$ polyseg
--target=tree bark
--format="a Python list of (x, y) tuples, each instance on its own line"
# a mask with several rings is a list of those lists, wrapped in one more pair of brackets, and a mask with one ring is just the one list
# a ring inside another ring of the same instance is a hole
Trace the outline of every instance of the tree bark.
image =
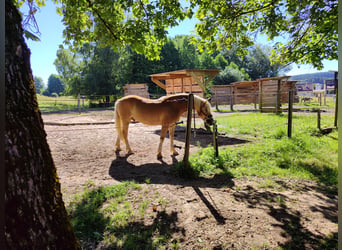
[(81, 249), (75, 236), (65, 208), (55, 167), (47, 141), (42, 120), (37, 101), (30, 63), (30, 52), (23, 38), (23, 31), (21, 25), (21, 18), (12, 0), (6, 0), (5, 5), (6, 32), (5, 41), (5, 88), (6, 100), (5, 115), (6, 119), (5, 130), (5, 174), (6, 178), (5, 187), (5, 243), (6, 249)]

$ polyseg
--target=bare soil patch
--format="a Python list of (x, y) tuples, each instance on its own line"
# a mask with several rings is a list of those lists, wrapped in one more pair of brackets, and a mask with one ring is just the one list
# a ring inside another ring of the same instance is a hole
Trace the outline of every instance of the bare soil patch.
[[(126, 156), (124, 152), (116, 154), (114, 150), (116, 135), (113, 113), (109, 111), (96, 111), (79, 115), (74, 113), (62, 114), (43, 114), (44, 122), (56, 125), (45, 125), (48, 141), (60, 180), (64, 200), (67, 205), (73, 195), (83, 190), (84, 186), (91, 182), (97, 186), (106, 185), (114, 185), (126, 180), (134, 180), (141, 184), (146, 195), (154, 198), (156, 192), (166, 201), (165, 212), (173, 216), (175, 225), (178, 229), (172, 237), (180, 242), (180, 249), (275, 249), (279, 247), (297, 249), (319, 249), (337, 240), (337, 196), (326, 193), (316, 183), (300, 181), (275, 179), (276, 185), (271, 188), (261, 187), (265, 180), (258, 178), (247, 178), (237, 179), (219, 175), (208, 178), (201, 178), (194, 180), (186, 180), (173, 175), (172, 170), (174, 163), (183, 159), (185, 132), (180, 128), (176, 130), (175, 143), (180, 148), (178, 157), (170, 157), (169, 152), (169, 141), (167, 137), (164, 143), (162, 161), (157, 160), (156, 153), (159, 140), (160, 126), (146, 126), (139, 123), (130, 124), (129, 139), (134, 154)], [(192, 135), (190, 152), (196, 152), (198, 143), (203, 147), (212, 143), (212, 136), (201, 132), (199, 128), (195, 138)], [(249, 143), (244, 140), (222, 136), (218, 139), (220, 147), (232, 147), (240, 143)], [(83, 123), (89, 125), (69, 125)]]

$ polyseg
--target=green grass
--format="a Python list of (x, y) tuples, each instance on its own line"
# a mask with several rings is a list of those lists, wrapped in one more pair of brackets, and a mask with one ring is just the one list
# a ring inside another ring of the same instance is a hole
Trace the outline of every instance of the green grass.
[[(141, 190), (141, 186), (133, 182), (125, 182), (119, 185), (95, 188), (91, 183), (87, 186), (83, 192), (74, 197), (67, 209), (76, 234), (80, 241), (82, 248), (90, 249), (94, 249), (100, 246), (107, 249), (150, 249), (165, 248), (174, 244), (171, 240), (172, 234), (179, 229), (174, 225), (178, 218), (174, 213), (169, 214), (165, 212), (165, 204), (168, 202), (155, 192), (153, 197), (147, 197), (143, 195), (138, 196), (133, 194), (136, 190), (143, 194), (145, 190)], [(153, 212), (153, 207), (157, 205), (159, 210)]]
[[(78, 102), (77, 98), (70, 96), (50, 97), (41, 95), (37, 95), (38, 103), (40, 109), (42, 113), (58, 112), (65, 111), (79, 111), (78, 106)], [(110, 104), (109, 107), (105, 107), (101, 106), (98, 104), (98, 100), (91, 100), (88, 99), (84, 100), (84, 110), (83, 107), (83, 103), (81, 99), (80, 102), (80, 110), (81, 112), (85, 110), (96, 109), (100, 108), (103, 109), (103, 108), (108, 109), (113, 109), (113, 103)]]
[[(320, 134), (317, 128), (317, 115), (295, 115), (293, 122), (293, 133), (292, 138), (287, 138), (287, 116), (283, 115), (254, 113), (250, 114), (243, 114), (238, 113), (225, 117), (218, 118), (219, 132), (225, 132), (231, 137), (243, 138), (251, 141), (248, 143), (231, 146), (219, 149), (219, 159), (214, 158), (214, 151), (213, 147), (202, 148), (197, 152), (190, 156), (189, 162), (191, 169), (178, 166), (183, 172), (185, 168), (190, 177), (203, 176), (215, 174), (223, 174), (238, 178), (244, 176), (275, 177), (317, 181), (317, 183), (335, 187), (337, 186), (337, 132), (334, 131), (328, 135), (324, 135)], [(333, 116), (324, 115), (321, 122), (322, 127), (333, 125)]]
[[(77, 101), (78, 100), (73, 97), (64, 96), (58, 97), (50, 97), (39, 95), (37, 95), (38, 103), (40, 109), (42, 113), (55, 112), (63, 111), (78, 110)], [(89, 102), (85, 100), (85, 108), (89, 108)], [(82, 100), (80, 104), (82, 108)]]

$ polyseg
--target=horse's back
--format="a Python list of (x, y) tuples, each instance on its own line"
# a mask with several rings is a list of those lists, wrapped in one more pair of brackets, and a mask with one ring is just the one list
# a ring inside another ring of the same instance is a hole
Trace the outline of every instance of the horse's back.
[(159, 99), (155, 99), (153, 100), (134, 95), (130, 95), (122, 98), (118, 100), (115, 106), (116, 111), (120, 116), (122, 120), (128, 121), (132, 118), (143, 123), (150, 125), (157, 125), (166, 123), (173, 122), (179, 118), (182, 108), (180, 108), (180, 102), (168, 101), (163, 97)]

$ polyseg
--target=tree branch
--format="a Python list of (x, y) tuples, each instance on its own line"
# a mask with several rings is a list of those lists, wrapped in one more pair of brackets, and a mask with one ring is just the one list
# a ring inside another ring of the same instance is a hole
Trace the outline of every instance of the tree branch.
[(110, 32), (114, 39), (119, 40), (120, 40), (118, 36), (115, 35), (110, 26), (101, 16), (99, 12), (95, 9), (93, 3), (92, 4), (91, 0), (87, 0), (87, 1), (89, 5), (89, 6), (98, 17), (108, 30)]

